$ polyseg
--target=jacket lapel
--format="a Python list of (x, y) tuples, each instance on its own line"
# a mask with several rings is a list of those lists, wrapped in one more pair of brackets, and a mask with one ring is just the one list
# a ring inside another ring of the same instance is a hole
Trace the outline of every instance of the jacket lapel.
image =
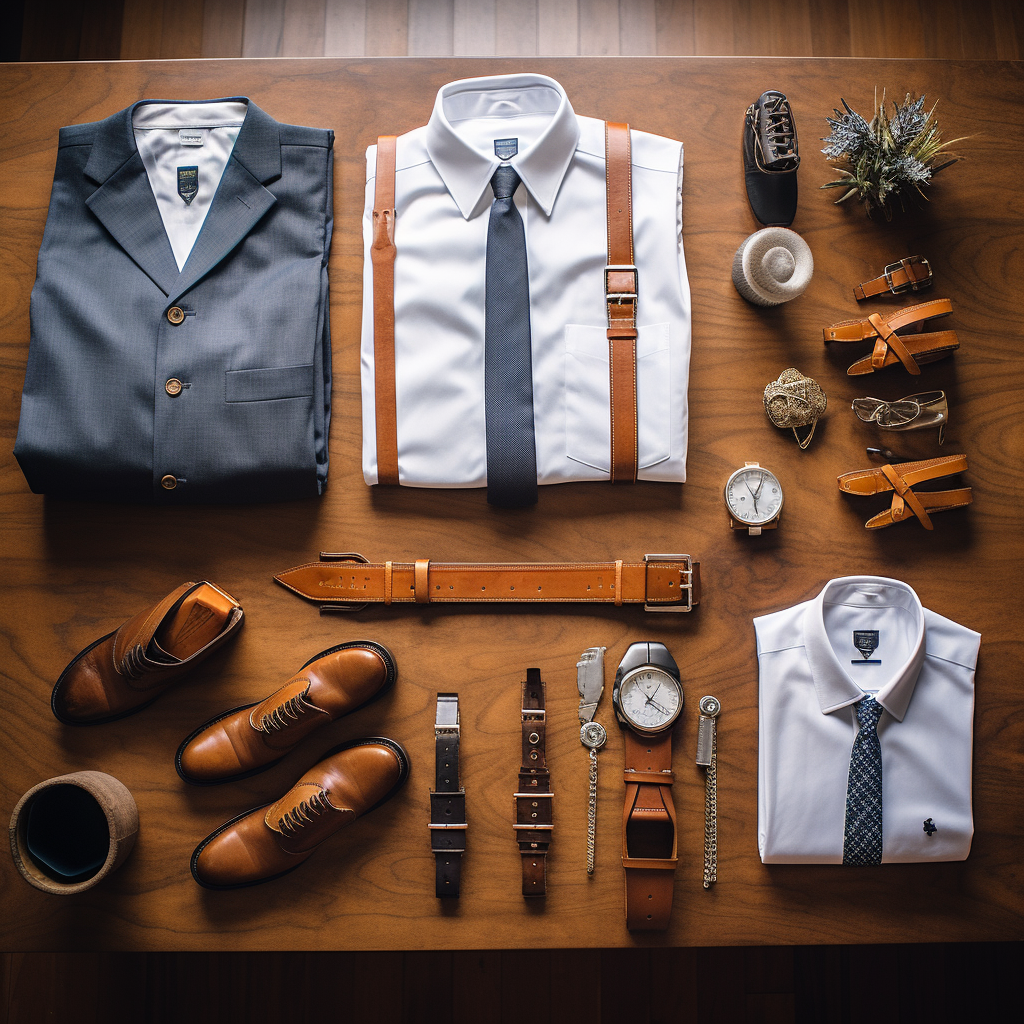
[(279, 124), (249, 100), (247, 113), (199, 236), (169, 296), (169, 301), (174, 301), (192, 287), (234, 250), (276, 202), (275, 196), (263, 184), (281, 177), (281, 162)]
[(135, 144), (131, 119), (133, 106), (103, 121), (83, 172), (100, 186), (87, 200), (86, 204), (117, 242), (164, 293), (169, 293), (179, 276), (177, 267), (143, 163)]

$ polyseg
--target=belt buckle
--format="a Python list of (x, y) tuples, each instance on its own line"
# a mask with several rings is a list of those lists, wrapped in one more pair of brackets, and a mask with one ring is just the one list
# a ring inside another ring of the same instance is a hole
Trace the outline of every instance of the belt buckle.
[[(639, 290), (639, 280), (638, 269), (636, 265), (619, 265), (607, 264), (604, 269), (604, 287), (607, 304), (614, 302), (620, 305), (627, 301), (636, 304)], [(609, 274), (614, 273), (631, 273), (633, 277), (634, 288), (633, 292), (612, 292), (609, 287)]]
[[(928, 260), (922, 256), (912, 256), (886, 266), (883, 273), (890, 292), (895, 296), (909, 291), (916, 292), (931, 286), (933, 279), (933, 273)], [(921, 265), (927, 270), (927, 276), (921, 280), (912, 279), (908, 272), (908, 283), (898, 286), (893, 283), (892, 275), (895, 271), (908, 268), (913, 265)]]
[[(332, 613), (346, 613), (359, 611), (366, 607), (367, 601), (358, 603), (341, 603), (323, 604), (318, 607), (321, 615)], [(335, 561), (354, 562), (368, 564), (368, 560), (359, 553), (341, 553), (319, 552), (319, 558), (321, 562), (331, 562)]]
[(692, 557), (688, 554), (675, 554), (658, 553), (643, 555), (645, 565), (650, 562), (684, 562), (685, 568), (681, 574), (683, 578), (680, 583), (680, 593), (685, 596), (685, 600), (681, 599), (679, 603), (666, 605), (662, 604), (652, 605), (645, 600), (644, 610), (648, 612), (677, 613), (684, 613), (692, 611), (693, 579)]

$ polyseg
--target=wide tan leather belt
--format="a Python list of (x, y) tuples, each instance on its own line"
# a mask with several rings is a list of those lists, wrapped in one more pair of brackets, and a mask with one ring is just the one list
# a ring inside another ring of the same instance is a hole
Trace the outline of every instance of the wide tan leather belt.
[(510, 602), (567, 603), (643, 604), (646, 611), (687, 612), (701, 602), (700, 563), (687, 554), (646, 554), (641, 561), (542, 563), (447, 563), (421, 559), (411, 562), (371, 563), (357, 553), (321, 553), (320, 561), (301, 565), (277, 574), (273, 579), (296, 594), (321, 606), (321, 611), (354, 611), (368, 603), (399, 604), (498, 603)]
[(859, 301), (885, 293), (899, 295), (909, 291), (916, 292), (931, 286), (933, 282), (933, 274), (928, 260), (921, 256), (912, 256), (900, 260), (885, 267), (882, 275), (854, 287), (855, 298)]

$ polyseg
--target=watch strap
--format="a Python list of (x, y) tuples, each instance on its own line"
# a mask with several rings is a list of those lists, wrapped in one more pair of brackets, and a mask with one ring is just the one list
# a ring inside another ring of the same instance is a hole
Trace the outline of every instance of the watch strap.
[(677, 834), (675, 810), (671, 790), (674, 779), (671, 766), (671, 729), (653, 736), (641, 736), (627, 729), (625, 733), (625, 762), (624, 779), (626, 786), (623, 816), (622, 860), (625, 877), (625, 900), (627, 927), (631, 930), (665, 930), (668, 926), (672, 909), (674, 873), (677, 862)]
[(604, 285), (607, 308), (610, 384), (610, 477), (613, 482), (634, 482), (637, 476), (638, 460), (637, 393), (637, 336), (638, 272), (635, 265), (631, 197), (631, 140), (629, 124), (605, 122), (606, 174), (607, 258)]
[(700, 563), (685, 554), (645, 555), (641, 561), (538, 563), (448, 563), (421, 559), (411, 562), (368, 563), (361, 555), (321, 553), (320, 561), (297, 566), (276, 575), (274, 580), (304, 598), (320, 605), (322, 611), (352, 611), (366, 603), (399, 604), (501, 603), (505, 602), (643, 604), (648, 611), (688, 611), (701, 602)]
[(371, 248), (373, 299), (375, 419), (377, 484), (399, 485), (397, 437), (397, 399), (396, 395), (394, 269), (397, 250), (395, 244), (395, 189), (397, 142), (396, 136), (380, 136), (377, 141), (373, 219), (373, 238)]
[(461, 786), (459, 765), (460, 735), (458, 693), (438, 693), (435, 726), (435, 789), (430, 794), (431, 815), (430, 820), (431, 847), (435, 857), (435, 895), (439, 898), (458, 898), (460, 894), (461, 865), (467, 833), (465, 791)]
[(552, 838), (553, 825), (552, 810), (553, 797), (550, 787), (550, 776), (546, 762), (545, 685), (537, 668), (530, 668), (522, 685), (522, 758), (517, 791), (514, 795), (514, 828), (522, 863), (522, 893), (524, 897), (537, 897), (546, 895), (546, 859)]

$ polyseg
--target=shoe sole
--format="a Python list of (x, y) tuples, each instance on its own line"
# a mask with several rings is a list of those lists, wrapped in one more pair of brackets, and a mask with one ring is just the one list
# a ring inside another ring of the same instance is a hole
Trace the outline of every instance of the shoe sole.
[[(175, 767), (180, 778), (188, 784), (198, 786), (212, 786), (247, 779), (270, 769), (280, 763), (292, 750), (287, 751), (278, 758), (261, 766), (231, 776), (208, 780), (195, 779), (187, 775), (182, 768), (181, 757), (186, 747), (203, 732), (225, 719), (237, 713), (257, 706), (261, 702), (257, 701), (228, 710), (203, 724), (191, 733), (180, 745), (175, 756)], [(380, 655), (387, 668), (387, 677), (383, 685), (373, 696), (334, 721), (347, 717), (379, 699), (393, 687), (397, 678), (397, 667), (394, 657), (386, 647), (373, 641), (353, 641), (337, 645), (314, 656), (301, 666), (299, 673), (315, 661), (343, 650), (357, 648), (368, 648)]]
[(164, 688), (146, 701), (127, 710), (113, 715), (92, 719), (77, 719), (69, 718), (61, 714), (57, 707), (58, 694), (72, 668), (85, 656), (98, 646), (108, 640), (116, 634), (116, 629), (93, 642), (77, 654), (61, 673), (51, 693), (51, 710), (57, 720), (64, 725), (79, 726), (88, 726), (105, 724), (122, 719), (143, 710), (158, 699), (162, 695)]
[[(197, 872), (197, 861), (202, 852), (209, 843), (236, 823), (254, 813), (265, 810), (272, 804), (268, 803), (243, 812), (222, 825), (203, 840), (195, 849), (190, 860), (191, 874), (198, 885), (209, 890), (224, 891), (245, 888), (275, 880), (296, 870), (308, 861), (309, 857), (292, 867), (269, 877), (228, 885), (218, 885), (202, 881)], [(318, 763), (344, 750), (360, 746), (382, 744), (394, 752), (399, 759), (401, 771), (399, 779), (388, 793), (358, 817), (364, 817), (393, 797), (407, 781), (410, 772), (411, 764), (408, 754), (398, 742), (386, 737), (368, 737), (343, 743), (325, 752)], [(310, 855), (315, 854), (317, 847)]]

